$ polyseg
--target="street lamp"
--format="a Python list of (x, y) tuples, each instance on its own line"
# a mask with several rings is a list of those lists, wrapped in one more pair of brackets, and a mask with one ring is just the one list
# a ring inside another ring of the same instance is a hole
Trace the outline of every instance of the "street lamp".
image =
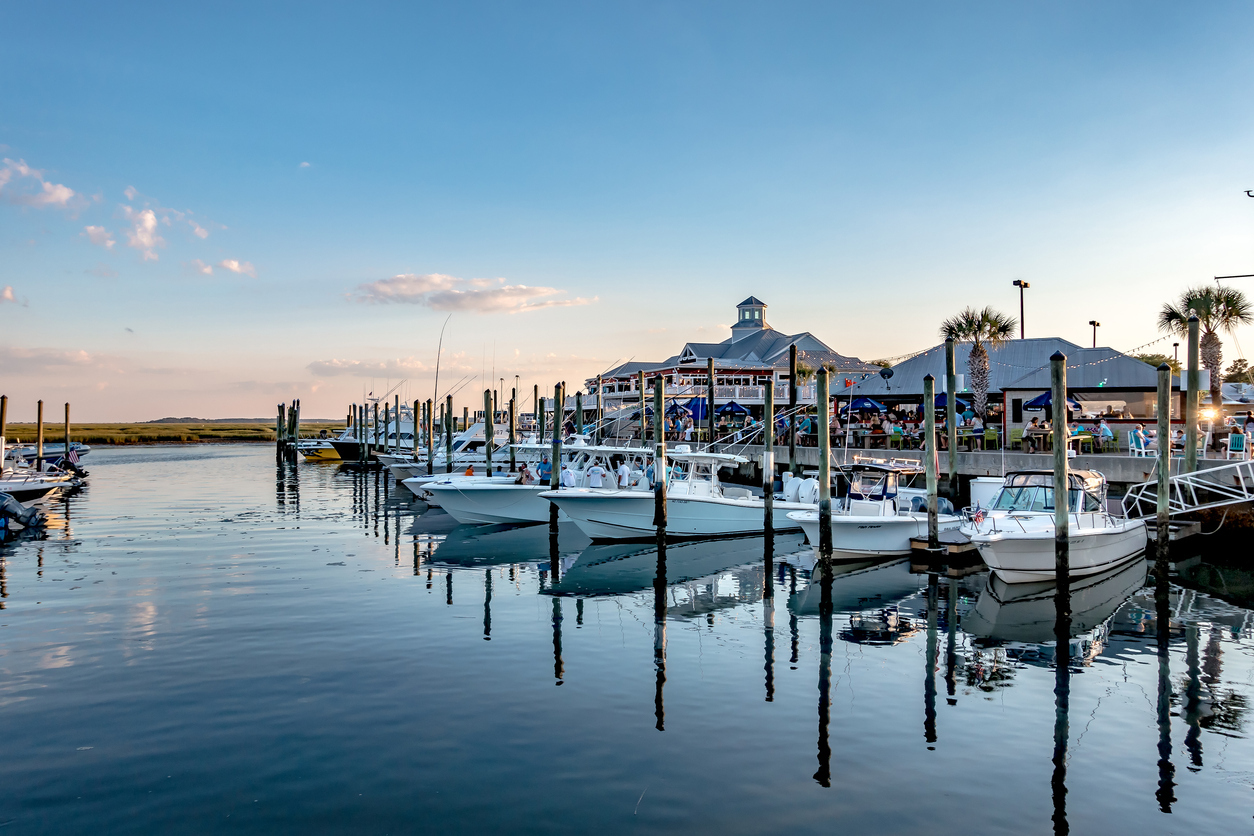
[(1024, 291), (1030, 287), (1030, 282), (1017, 279), (1012, 281), (1012, 285), (1018, 287), (1020, 291), (1020, 339), (1024, 339), (1025, 331), (1024, 306)]
[(1178, 363), (1178, 350), (1180, 343), (1178, 342), (1173, 342), (1173, 346), (1174, 358), (1175, 362)]
[(1093, 332), (1092, 347), (1096, 349), (1096, 332), (1097, 328), (1102, 324), (1095, 320), (1091, 320), (1087, 322), (1093, 328)]

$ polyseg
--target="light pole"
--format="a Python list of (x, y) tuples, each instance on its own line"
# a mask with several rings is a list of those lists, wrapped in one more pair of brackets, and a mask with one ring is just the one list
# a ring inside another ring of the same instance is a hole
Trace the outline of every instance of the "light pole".
[(1101, 323), (1095, 320), (1091, 320), (1087, 322), (1093, 328), (1093, 332), (1092, 347), (1096, 349), (1096, 332)]
[(1173, 342), (1173, 346), (1174, 360), (1178, 365), (1178, 354), (1179, 342)]
[(1030, 287), (1030, 282), (1017, 279), (1012, 282), (1013, 286), (1019, 287), (1020, 293), (1020, 339), (1024, 339), (1025, 333), (1024, 304), (1024, 291)]

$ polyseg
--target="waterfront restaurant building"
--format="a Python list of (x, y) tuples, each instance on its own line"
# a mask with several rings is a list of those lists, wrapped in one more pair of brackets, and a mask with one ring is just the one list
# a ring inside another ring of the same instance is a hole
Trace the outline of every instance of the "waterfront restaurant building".
[[(1072, 415), (1073, 420), (1091, 421), (1103, 416), (1113, 427), (1157, 420), (1157, 370), (1141, 360), (1107, 347), (1085, 348), (1060, 338), (1033, 338), (1006, 341), (1001, 347), (989, 348), (990, 380), (988, 395), (989, 423), (1003, 423), (1006, 431), (1024, 427), (1034, 417), (1045, 419), (1047, 412), (1024, 409), (1026, 404), (1050, 389), (1050, 357), (1059, 350), (1066, 356), (1068, 395), (1081, 405), (1080, 415)], [(875, 375), (855, 383), (852, 394), (914, 409), (922, 405), (924, 375), (934, 375), (937, 393), (945, 389), (945, 347), (943, 343), (892, 366), (891, 378)], [(958, 343), (955, 347), (955, 369), (958, 375), (957, 400), (970, 403), (970, 387), (966, 375), (970, 343)], [(1183, 415), (1178, 377), (1171, 377), (1176, 400), (1173, 410), (1176, 419)]]
[(708, 361), (713, 358), (715, 371), (715, 409), (733, 401), (760, 415), (767, 386), (775, 386), (776, 404), (788, 403), (790, 347), (797, 345), (799, 376), (798, 403), (815, 403), (812, 372), (823, 366), (837, 374), (861, 376), (877, 372), (879, 367), (837, 352), (809, 332), (785, 334), (772, 328), (765, 319), (766, 303), (751, 296), (737, 306), (737, 314), (729, 339), (716, 343), (687, 342), (676, 355), (659, 362), (629, 362), (586, 382), (588, 392), (595, 394), (597, 385), (601, 386), (606, 414), (637, 408), (640, 400), (639, 373), (644, 372), (646, 389), (651, 389), (656, 378), (663, 377), (666, 398), (680, 403), (707, 395)]

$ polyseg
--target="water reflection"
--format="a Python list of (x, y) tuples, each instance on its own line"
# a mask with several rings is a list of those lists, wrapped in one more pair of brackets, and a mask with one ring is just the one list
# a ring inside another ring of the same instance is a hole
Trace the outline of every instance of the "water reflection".
[(668, 578), (667, 555), (668, 547), (664, 536), (659, 536), (657, 544), (653, 583), (654, 637), (655, 689), (655, 728), (659, 731), (665, 731), (664, 687), (666, 680), (666, 650), (667, 592)]
[(820, 588), (819, 601), (819, 628), (818, 731), (818, 769), (813, 777), (820, 786), (831, 787), (831, 772), (830, 768), (831, 752), (829, 733), (832, 678), (831, 661), (833, 642), (833, 587), (834, 577), (830, 560), (821, 561), (818, 570), (819, 576), (817, 584)]

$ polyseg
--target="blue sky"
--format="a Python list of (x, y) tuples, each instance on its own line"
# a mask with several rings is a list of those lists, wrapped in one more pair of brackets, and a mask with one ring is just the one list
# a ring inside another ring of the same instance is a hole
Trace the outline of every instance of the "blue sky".
[(930, 346), (942, 318), (971, 303), (1018, 313), (1012, 278), (1029, 279), (1028, 333), (1089, 340), (1088, 319), (1103, 321), (1099, 342), (1127, 350), (1157, 338), (1152, 317), (1163, 300), (1217, 274), (1254, 273), (1251, 85), (1254, 15), (1247, 4), (707, 4), (175, 5), (10, 5), (0, 37), (0, 180), (0, 292), (0, 384), (17, 419), (30, 418), (35, 400), (72, 401), (83, 420), (270, 415), (277, 400), (302, 396), (306, 415), (339, 416), (365, 390), (409, 377), (411, 397), (429, 395), (439, 329), (448, 315), (443, 375), (477, 377), (485, 366), (530, 385), (579, 380), (625, 357), (664, 358), (690, 339), (722, 339), (740, 298), (763, 297), (775, 327), (811, 331), (841, 351), (873, 360)]

